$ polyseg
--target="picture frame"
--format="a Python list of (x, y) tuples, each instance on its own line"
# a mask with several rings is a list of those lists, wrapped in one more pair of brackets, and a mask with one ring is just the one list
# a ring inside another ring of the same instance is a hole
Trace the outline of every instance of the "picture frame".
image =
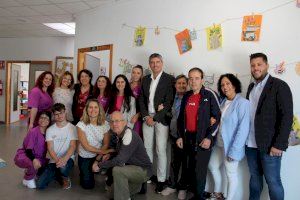
[(74, 66), (74, 59), (73, 57), (69, 57), (57, 56), (56, 59), (55, 65), (55, 69), (54, 73), (56, 84), (57, 86), (59, 83), (59, 81), (62, 75), (67, 71), (68, 71), (73, 74)]

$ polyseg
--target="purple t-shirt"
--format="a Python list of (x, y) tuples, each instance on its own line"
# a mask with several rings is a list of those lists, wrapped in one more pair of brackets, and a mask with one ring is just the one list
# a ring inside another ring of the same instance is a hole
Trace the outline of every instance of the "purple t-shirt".
[(46, 158), (47, 148), (45, 140), (45, 135), (41, 133), (40, 128), (39, 126), (36, 127), (31, 129), (27, 134), (23, 142), (23, 148), (24, 150), (28, 149), (32, 149), (33, 154), (35, 157), (36, 158), (43, 160)]
[(51, 96), (46, 92), (44, 92), (40, 89), (38, 87), (34, 87), (30, 92), (29, 94), (28, 107), (31, 108), (37, 108), (39, 113), (40, 112), (47, 110), (50, 110), (53, 104), (53, 100)]
[(102, 106), (105, 112), (107, 111), (109, 103), (109, 98), (107, 97), (101, 96), (99, 95), (97, 99), (98, 99), (98, 101)]

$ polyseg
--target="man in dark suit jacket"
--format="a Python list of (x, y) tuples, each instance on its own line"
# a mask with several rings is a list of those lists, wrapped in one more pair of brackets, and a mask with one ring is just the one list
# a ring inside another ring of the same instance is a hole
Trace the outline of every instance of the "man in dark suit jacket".
[(259, 200), (263, 187), (263, 174), (268, 185), (270, 200), (284, 200), (284, 190), (281, 181), (280, 172), (282, 152), (286, 150), (288, 146), (288, 139), (292, 124), (293, 118), (293, 103), (291, 91), (287, 83), (268, 74), (268, 67), (269, 67), (266, 54), (261, 53), (255, 53), (250, 56), (251, 73), (255, 81), (249, 85), (247, 97), (250, 101), (251, 109), (251, 120), (249, 137), (246, 143), (246, 154), (251, 177), (250, 180), (250, 200)]
[[(171, 117), (171, 108), (173, 103), (174, 97), (174, 77), (164, 72), (163, 71), (163, 60), (161, 55), (154, 53), (149, 58), (149, 63), (152, 73), (144, 77), (142, 83), (142, 92), (139, 98), (139, 102), (140, 110), (142, 117), (144, 121), (143, 126), (143, 131), (144, 145), (152, 163), (153, 163), (153, 150), (154, 138), (155, 138), (157, 158), (157, 176), (158, 184), (157, 182), (156, 192), (160, 194), (163, 189), (166, 180), (167, 164), (167, 154), (166, 152), (169, 128)], [(159, 105), (164, 108), (161, 110), (159, 109)]]

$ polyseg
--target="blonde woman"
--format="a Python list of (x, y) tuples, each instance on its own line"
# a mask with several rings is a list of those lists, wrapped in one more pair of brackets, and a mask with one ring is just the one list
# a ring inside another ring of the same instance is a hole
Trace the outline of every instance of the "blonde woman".
[(73, 120), (72, 110), (72, 106), (74, 93), (73, 85), (74, 87), (74, 79), (72, 73), (71, 73), (67, 71), (61, 76), (59, 83), (59, 87), (56, 87), (53, 94), (53, 99), (54, 103), (60, 103), (64, 104), (66, 109), (66, 113), (67, 121), (72, 122)]
[(97, 99), (88, 100), (84, 109), (83, 114), (80, 121), (78, 122), (77, 127), (79, 144), (78, 149), (79, 156), (78, 157), (78, 164), (80, 172), (80, 185), (85, 189), (91, 189), (95, 186), (94, 175), (92, 171), (92, 166), (97, 156), (103, 154), (108, 147), (109, 143), (109, 134), (106, 133), (110, 130), (109, 123), (105, 121), (105, 114), (103, 109), (100, 105)]

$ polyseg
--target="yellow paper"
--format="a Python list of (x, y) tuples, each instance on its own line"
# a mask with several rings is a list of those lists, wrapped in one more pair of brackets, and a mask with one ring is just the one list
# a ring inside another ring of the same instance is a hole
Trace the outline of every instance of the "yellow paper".
[(216, 49), (222, 47), (222, 42), (223, 40), (222, 35), (222, 31), (221, 24), (217, 25), (215, 25), (207, 28), (206, 30), (207, 36), (207, 46), (208, 50), (211, 50)]
[(146, 28), (144, 27), (139, 26), (139, 28), (138, 26), (135, 30), (134, 41), (134, 45), (137, 46), (143, 46), (145, 41), (146, 32)]

